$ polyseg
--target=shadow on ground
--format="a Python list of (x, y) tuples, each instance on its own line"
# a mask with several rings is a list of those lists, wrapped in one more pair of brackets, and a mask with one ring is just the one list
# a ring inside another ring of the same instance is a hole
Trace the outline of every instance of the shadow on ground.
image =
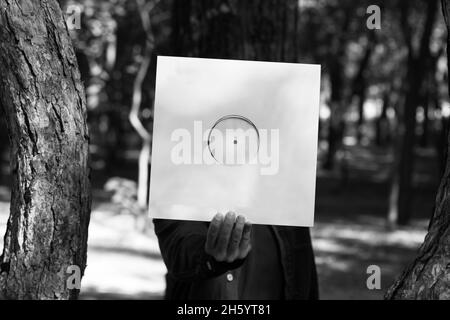
[[(342, 174), (342, 166), (337, 166), (334, 171), (318, 171), (316, 199), (315, 225), (312, 229), (313, 243), (315, 251), (322, 299), (381, 299), (388, 287), (414, 257), (425, 236), (428, 220), (432, 211), (439, 175), (434, 171), (437, 166), (429, 165), (434, 161), (429, 153), (423, 152), (417, 156), (417, 169), (414, 177), (415, 185), (415, 196), (411, 199), (414, 219), (411, 226), (389, 231), (385, 224), (389, 192), (389, 168), (392, 158), (384, 152), (363, 149), (349, 151), (346, 178)], [(161, 299), (164, 293), (166, 268), (162, 262), (156, 237), (150, 229), (146, 234), (136, 228), (136, 217), (129, 214), (122, 214), (116, 204), (110, 202), (109, 195), (100, 189), (107, 177), (94, 171), (93, 177), (100, 179), (95, 183), (93, 209), (89, 228), (88, 263), (82, 283), (81, 299)], [(0, 234), (4, 234), (9, 210), (9, 188), (0, 186)], [(366, 285), (367, 269), (371, 265), (378, 265), (381, 270), (381, 290), (369, 290)]]

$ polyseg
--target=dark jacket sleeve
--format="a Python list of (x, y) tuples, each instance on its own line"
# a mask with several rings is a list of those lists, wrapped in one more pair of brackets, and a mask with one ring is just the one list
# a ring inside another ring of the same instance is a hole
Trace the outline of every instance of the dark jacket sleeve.
[(205, 252), (205, 245), (208, 226), (207, 222), (188, 221), (170, 220), (154, 219), (155, 232), (157, 236), (162, 256), (168, 271), (168, 275), (176, 280), (189, 281), (201, 280), (218, 276), (228, 271), (241, 266), (244, 260), (238, 260), (232, 263), (223, 262), (219, 262)]

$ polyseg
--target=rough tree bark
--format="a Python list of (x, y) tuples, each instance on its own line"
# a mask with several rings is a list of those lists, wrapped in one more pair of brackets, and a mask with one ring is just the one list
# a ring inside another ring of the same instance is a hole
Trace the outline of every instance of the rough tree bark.
[(31, 0), (0, 1), (0, 103), (5, 111), (11, 144), (11, 164), (13, 179), (10, 215), (4, 240), (4, 249), (0, 261), (0, 298), (17, 299), (61, 299), (76, 298), (80, 290), (68, 288), (66, 282), (71, 273), (66, 273), (69, 266), (79, 266), (82, 275), (86, 264), (87, 237), (90, 212), (90, 190), (88, 160), (88, 131), (86, 121), (86, 111), (85, 94), (71, 42), (62, 13), (56, 0), (37, 1)]
[[(418, 257), (414, 261), (404, 272), (388, 291), (386, 295), (386, 299), (450, 299), (450, 158), (447, 156), (446, 165), (446, 169), (443, 175), (437, 194), (433, 216), (430, 221), (428, 233), (419, 251)], [(442, 0), (443, 11), (448, 30), (450, 31), (450, 24), (449, 20), (450, 12), (450, 0)], [(450, 148), (450, 142), (448, 138), (446, 147)], [(447, 55), (450, 59), (450, 53), (447, 45)], [(450, 45), (450, 36), (446, 42)]]

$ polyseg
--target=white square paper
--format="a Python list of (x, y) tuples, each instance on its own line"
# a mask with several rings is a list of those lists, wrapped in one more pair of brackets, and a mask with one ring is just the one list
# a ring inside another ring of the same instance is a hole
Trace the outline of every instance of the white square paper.
[[(215, 213), (233, 211), (244, 216), (253, 223), (274, 225), (313, 226), (315, 194), (320, 84), (320, 65), (172, 57), (158, 56), (157, 68), (150, 191), (150, 216), (156, 218), (210, 221)], [(234, 129), (241, 129), (249, 136), (241, 136)]]

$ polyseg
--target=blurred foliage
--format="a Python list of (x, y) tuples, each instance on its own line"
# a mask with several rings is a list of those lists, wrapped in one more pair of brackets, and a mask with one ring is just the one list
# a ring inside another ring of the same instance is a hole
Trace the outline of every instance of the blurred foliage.
[[(440, 166), (445, 160), (446, 137), (450, 107), (447, 96), (447, 61), (445, 53), (446, 30), (440, 12), (431, 15), (433, 0), (362, 0), (357, 2), (350, 0), (247, 0), (144, 0), (153, 7), (148, 12), (154, 39), (151, 63), (143, 83), (140, 119), (150, 133), (152, 129), (156, 55), (172, 55), (288, 62), (317, 63), (322, 65), (322, 84), (319, 143), (319, 165), (331, 172), (337, 171), (345, 180), (350, 147), (359, 146), (383, 150), (395, 158), (390, 165), (394, 173), (400, 170), (402, 159), (415, 152), (401, 146), (432, 149)], [(92, 168), (105, 171), (105, 176), (115, 175), (127, 164), (137, 162), (141, 140), (128, 121), (135, 78), (145, 55), (145, 47), (148, 35), (142, 24), (139, 2), (135, 0), (59, 0), (64, 13), (70, 5), (81, 6), (81, 29), (69, 30), (75, 47), (82, 78), (86, 87), (91, 138)], [(369, 16), (366, 9), (371, 5), (378, 5), (381, 11), (381, 30), (368, 30), (366, 23)], [(401, 189), (405, 189), (401, 180), (415, 186), (413, 164), (400, 178)], [(425, 38), (427, 22), (433, 27), (429, 36)], [(412, 90), (416, 97), (412, 102), (406, 99)], [(414, 122), (407, 116), (412, 107)], [(418, 80), (416, 69), (422, 71)]]

